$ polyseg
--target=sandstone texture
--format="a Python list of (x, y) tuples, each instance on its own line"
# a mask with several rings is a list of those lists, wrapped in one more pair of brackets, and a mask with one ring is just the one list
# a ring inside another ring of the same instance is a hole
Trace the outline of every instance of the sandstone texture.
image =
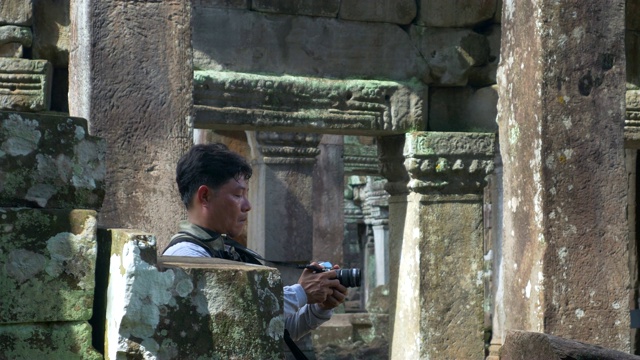
[(49, 110), (51, 94), (51, 89), (52, 69), (51, 64), (44, 60), (32, 60), (26, 59), (4, 58), (0, 57), (0, 110), (32, 111), (30, 112)]
[(431, 27), (470, 27), (488, 20), (492, 19), (496, 13), (498, 0), (460, 0), (456, 1), (446, 0), (420, 0), (418, 24)]
[(0, 359), (58, 359), (81, 360), (100, 360), (104, 357), (92, 348), (91, 326), (85, 322), (70, 322), (66, 323), (19, 324), (11, 325), (0, 325)]
[(490, 44), (485, 36), (468, 29), (443, 29), (414, 26), (410, 30), (410, 36), (429, 64), (430, 74), (435, 84), (449, 86), (463, 86), (467, 84), (470, 71), (475, 67), (480, 67), (488, 64), (490, 53)]
[[(502, 23), (503, 42), (501, 67), (498, 72), (500, 140), (503, 168), (503, 257), (501, 270), (504, 275), (503, 312), (509, 315), (494, 323), (494, 336), (504, 339), (506, 328), (548, 333), (627, 352), (630, 348), (629, 323), (629, 229), (627, 221), (628, 187), (623, 134), (625, 86), (624, 0), (603, 1), (593, 0), (568, 4), (547, 1), (505, 2)], [(522, 43), (530, 44), (524, 52)], [(551, 18), (545, 27), (539, 25)]]
[(307, 0), (252, 0), (251, 5), (251, 9), (256, 11), (272, 13), (299, 15), (313, 16), (336, 17), (340, 8), (341, 0), (325, 0), (321, 1)]
[(627, 87), (631, 89), (640, 89), (640, 31), (634, 31), (626, 30), (626, 64), (627, 76), (626, 74)]
[(500, 353), (500, 359), (509, 360), (550, 360), (573, 359), (625, 360), (639, 360), (640, 356), (631, 355), (627, 353), (604, 348), (594, 345), (562, 338), (548, 334), (520, 331), (510, 331), (507, 335), (503, 346)]
[(424, 129), (426, 103), (425, 102), (426, 87), (418, 83), (400, 83), (388, 81), (360, 80), (334, 80), (288, 76), (272, 76), (210, 71), (194, 71), (195, 80), (194, 100), (196, 112), (195, 126), (199, 128), (210, 128), (240, 130), (257, 129), (287, 131), (323, 131), (328, 133), (359, 134), (399, 133), (412, 129)]
[(9, 25), (0, 26), (0, 45), (4, 45), (10, 43), (18, 43), (26, 47), (31, 47), (33, 38), (31, 30), (29, 27)]
[(381, 0), (370, 1), (366, 0), (341, 0), (339, 18), (347, 20), (396, 23), (399, 24), (410, 24), (416, 16), (417, 12), (417, 3), (413, 0), (399, 0), (395, 1)]
[(389, 359), (388, 349), (388, 314), (349, 313), (351, 314), (334, 314), (330, 320), (312, 332), (314, 350), (318, 358), (325, 359), (345, 360), (350, 359), (363, 359), (380, 360)]
[(432, 131), (456, 131), (479, 132), (494, 132), (499, 129), (496, 122), (497, 112), (498, 89), (495, 85), (474, 90), (469, 87), (434, 87), (430, 88), (430, 95), (429, 122), (428, 129)]
[(20, 58), (23, 57), (24, 51), (24, 47), (21, 43), (15, 42), (11, 42), (1, 45), (0, 46), (0, 57)]
[(107, 294), (106, 359), (118, 359), (124, 356), (169, 359), (202, 358), (227, 359), (269, 359), (282, 358), (282, 339), (284, 328), (282, 286), (279, 275), (275, 269), (216, 259), (204, 259), (165, 257), (158, 260), (165, 271), (160, 271), (156, 266), (156, 239), (151, 235), (136, 231), (111, 229), (112, 239), (109, 284)]
[(99, 209), (103, 201), (106, 166), (105, 161), (106, 144), (102, 140), (87, 134), (87, 122), (83, 119), (62, 116), (25, 113), (0, 112), (0, 206), (10, 207), (23, 206), (47, 208), (71, 208)]
[(429, 74), (426, 63), (413, 44), (405, 31), (393, 24), (344, 21), (329, 18), (281, 15), (276, 16), (244, 11), (205, 8), (195, 10), (192, 17), (194, 64), (195, 70), (219, 70), (256, 73), (264, 73), (349, 78), (408, 80), (414, 77), (421, 79)]
[(191, 3), (194, 9), (205, 8), (222, 8), (245, 9), (250, 9), (250, 0), (192, 0)]
[(70, 114), (90, 120), (90, 133), (104, 139), (108, 145), (107, 149), (106, 196), (100, 215), (100, 225), (106, 227), (123, 227), (152, 230), (158, 237), (161, 249), (168, 241), (185, 214), (175, 184), (175, 167), (179, 158), (192, 144), (191, 124), (193, 67), (190, 46), (190, 5), (183, 1), (140, 2), (122, 2), (118, 0), (103, 0), (89, 2), (71, 2), (74, 9), (70, 32), (76, 45), (70, 52), (69, 76), (70, 80), (69, 97)]
[(45, 59), (52, 63), (54, 67), (59, 68), (67, 67), (69, 62), (70, 38), (70, 0), (39, 0), (34, 3), (33, 23), (34, 41), (32, 51), (33, 58), (40, 59)]
[(405, 166), (411, 178), (407, 186), (411, 191), (407, 198), (406, 218), (399, 265), (397, 271), (401, 279), (397, 285), (397, 293), (403, 295), (397, 297), (391, 354), (392, 359), (426, 358), (433, 359), (480, 359), (484, 357), (483, 288), (483, 211), (482, 196), (486, 176), (492, 172), (496, 140), (494, 134), (451, 133), (441, 132), (418, 132), (407, 134), (404, 146)]
[(7, 24), (31, 26), (32, 18), (33, 0), (10, 0), (0, 2), (0, 25)]
[(94, 290), (94, 275), (96, 259), (96, 231), (97, 225), (96, 212), (91, 210), (59, 210), (15, 209), (5, 208), (0, 210), (0, 296), (3, 300), (0, 304), (0, 324), (21, 323), (79, 321), (91, 319)]

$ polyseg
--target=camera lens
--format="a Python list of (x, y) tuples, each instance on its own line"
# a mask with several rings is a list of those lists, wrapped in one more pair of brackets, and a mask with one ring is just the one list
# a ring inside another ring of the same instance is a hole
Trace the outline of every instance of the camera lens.
[(357, 268), (352, 268), (350, 269), (341, 269), (335, 270), (337, 274), (337, 278), (342, 285), (346, 287), (361, 287), (361, 270)]

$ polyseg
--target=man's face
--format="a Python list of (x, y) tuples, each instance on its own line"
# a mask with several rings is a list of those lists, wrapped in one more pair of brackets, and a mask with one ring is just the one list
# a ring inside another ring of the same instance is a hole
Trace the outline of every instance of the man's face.
[(211, 200), (209, 202), (209, 222), (212, 230), (235, 237), (241, 234), (251, 208), (250, 203), (247, 198), (248, 192), (248, 186), (245, 179), (241, 178), (237, 180), (232, 178), (223, 185), (216, 191), (212, 192)]

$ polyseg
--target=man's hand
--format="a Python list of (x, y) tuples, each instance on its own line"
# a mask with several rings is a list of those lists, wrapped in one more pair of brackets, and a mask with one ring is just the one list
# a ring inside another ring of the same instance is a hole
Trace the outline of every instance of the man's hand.
[[(328, 296), (327, 296), (326, 300), (318, 305), (321, 309), (328, 310), (332, 309), (338, 306), (344, 302), (347, 294), (348, 289), (344, 286), (338, 282), (338, 286), (334, 287), (332, 293)], [(339, 265), (334, 265), (333, 268), (335, 270), (340, 269)]]
[[(303, 288), (307, 296), (307, 304), (322, 303), (327, 302), (327, 298), (333, 296), (335, 288), (341, 286), (336, 277), (336, 273), (334, 271), (320, 272), (314, 272), (309, 269), (305, 269), (302, 273), (298, 281), (298, 282)], [(320, 269), (323, 268), (316, 262), (310, 264)]]

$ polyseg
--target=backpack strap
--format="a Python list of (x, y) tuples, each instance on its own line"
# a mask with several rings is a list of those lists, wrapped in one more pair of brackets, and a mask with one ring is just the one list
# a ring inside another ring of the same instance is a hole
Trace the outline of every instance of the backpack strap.
[(177, 244), (185, 242), (200, 246), (202, 248), (212, 257), (221, 257), (216, 255), (216, 251), (207, 244), (217, 239), (215, 238), (204, 240), (188, 232), (184, 231), (180, 231), (175, 235), (172, 238), (169, 244), (164, 248), (163, 254), (171, 247)]

